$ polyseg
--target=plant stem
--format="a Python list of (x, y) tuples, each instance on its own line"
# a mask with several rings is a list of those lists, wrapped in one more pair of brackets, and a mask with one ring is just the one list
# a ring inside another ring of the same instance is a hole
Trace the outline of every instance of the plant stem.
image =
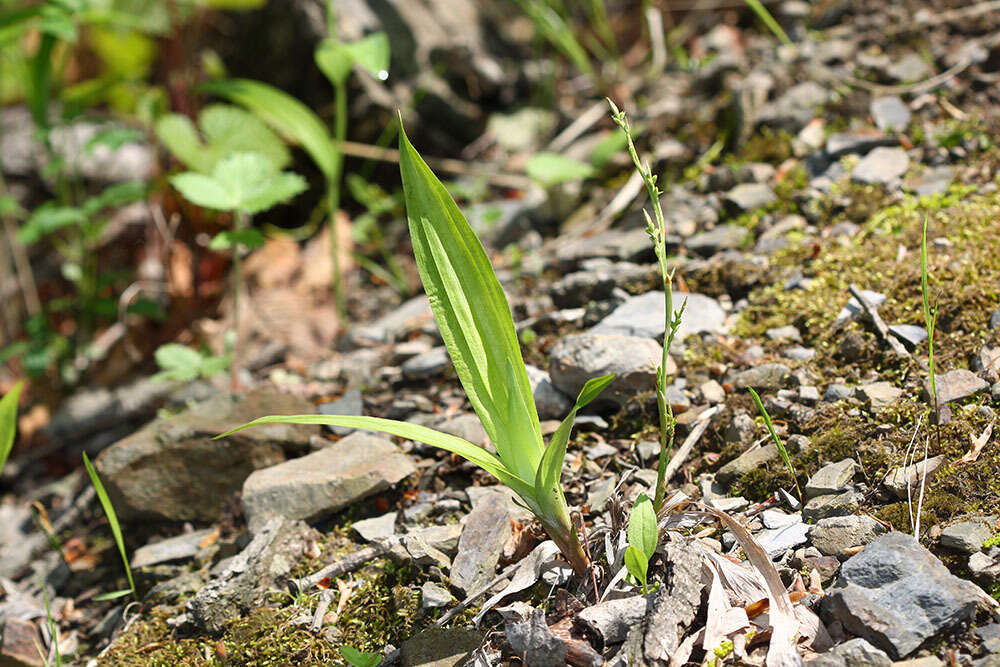
[(941, 450), (940, 421), (940, 410), (936, 388), (936, 380), (934, 356), (934, 343), (937, 311), (936, 307), (932, 310), (930, 306), (929, 277), (927, 242), (927, 232), (928, 220), (924, 215), (921, 244), (921, 284), (923, 308), (928, 336), (928, 363), (931, 403), (934, 415), (935, 435), (936, 442), (939, 452)]
[[(242, 286), (242, 261), (239, 243), (233, 243), (233, 261), (231, 281), (232, 285), (233, 327), (234, 334), (230, 365), (231, 381), (231, 389), (235, 392), (239, 390), (239, 366), (241, 337), (240, 335), (239, 297)], [(241, 211), (237, 211), (235, 215), (235, 228), (237, 235), (247, 227), (247, 215)]]

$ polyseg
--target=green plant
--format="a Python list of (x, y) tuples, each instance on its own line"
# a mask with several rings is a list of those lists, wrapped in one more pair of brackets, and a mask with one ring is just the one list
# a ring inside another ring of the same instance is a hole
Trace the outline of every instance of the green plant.
[(254, 152), (241, 152), (231, 154), (215, 163), (210, 174), (186, 172), (172, 176), (169, 181), (186, 199), (199, 206), (233, 213), (235, 218), (234, 229), (220, 233), (212, 240), (212, 249), (230, 248), (233, 253), (232, 293), (234, 342), (231, 370), (235, 387), (238, 370), (237, 358), (239, 353), (239, 294), (242, 289), (241, 246), (249, 248), (260, 247), (264, 240), (260, 232), (249, 227), (250, 216), (268, 209), (301, 193), (307, 186), (304, 178), (291, 172), (282, 172), (267, 156)]
[(12, 450), (16, 434), (17, 422), (18, 402), (23, 385), (23, 381), (19, 381), (0, 401), (0, 472), (1, 474)]
[(1000, 533), (997, 533), (988, 538), (983, 542), (982, 547), (985, 549), (989, 549), (996, 546), (1000, 546)]
[(174, 343), (170, 343), (160, 346), (155, 353), (155, 358), (160, 370), (153, 379), (184, 382), (200, 378), (208, 378), (225, 371), (230, 365), (231, 360), (230, 355), (217, 356), (203, 353), (187, 346)]
[(341, 654), (346, 661), (354, 667), (375, 667), (381, 662), (383, 657), (380, 653), (368, 652), (363, 652), (350, 646), (342, 646), (340, 649)]
[(654, 554), (659, 540), (659, 534), (655, 512), (652, 503), (645, 494), (640, 494), (634, 504), (630, 514), (627, 530), (628, 546), (625, 551), (624, 562), (629, 573), (645, 594), (648, 589), (647, 577), (648, 573), (648, 565)]
[(768, 28), (782, 43), (787, 45), (792, 43), (787, 34), (769, 11), (760, 0), (745, 0), (746, 4), (751, 8), (758, 17)]
[(667, 229), (659, 199), (660, 192), (657, 186), (657, 178), (646, 164), (641, 161), (636, 150), (629, 122), (624, 112), (619, 110), (612, 100), (608, 99), (614, 121), (624, 132), (629, 153), (635, 167), (642, 177), (654, 212), (654, 219), (643, 209), (647, 225), (646, 230), (654, 246), (663, 285), (665, 306), (665, 330), (661, 361), (657, 369), (656, 392), (659, 417), (659, 436), (660, 446), (655, 493), (653, 504), (655, 511), (658, 515), (662, 507), (666, 488), (665, 473), (674, 443), (676, 424), (671, 405), (666, 397), (667, 379), (666, 372), (671, 344), (680, 326), (686, 305), (686, 299), (677, 311), (673, 310), (672, 270), (668, 270), (666, 244)]
[(40, 584), (42, 589), (44, 605), (50, 635), (52, 639), (52, 645), (56, 667), (62, 667), (62, 658), (59, 646), (59, 630), (51, 611), (47, 585), (43, 579)]
[(126, 551), (120, 524), (113, 506), (102, 483), (85, 451), (82, 455), (85, 466), (108, 521), (115, 542), (119, 551), (126, 573), (130, 589), (124, 589), (95, 596), (94, 600), (112, 600), (131, 594), (137, 598), (137, 594), (132, 573)]
[(790, 473), (793, 479), (800, 501), (804, 501), (803, 495), (798, 483), (796, 473), (789, 456), (787, 449), (776, 432), (769, 414), (765, 408), (757, 392), (751, 387), (747, 387), (749, 393), (750, 393), (762, 415), (769, 433), (778, 450), (779, 454)]
[(551, 187), (565, 182), (585, 179), (594, 175), (596, 171), (592, 165), (557, 153), (543, 151), (535, 153), (528, 161), (525, 168), (528, 175), (545, 187)]
[[(939, 414), (938, 395), (936, 389), (936, 379), (934, 353), (934, 343), (937, 312), (937, 306), (931, 307), (930, 301), (929, 274), (927, 244), (927, 217), (924, 216), (921, 241), (921, 286), (923, 313), (925, 318), (925, 324), (927, 331), (928, 367), (931, 405), (936, 418)], [(940, 427), (936, 428), (938, 444), (940, 450)]]
[(308, 415), (263, 417), (219, 437), (256, 424), (271, 423), (325, 424), (378, 431), (418, 441), (450, 451), (478, 465), (512, 489), (537, 518), (579, 575), (585, 573), (589, 564), (570, 517), (560, 480), (563, 461), (577, 411), (592, 401), (614, 379), (611, 375), (593, 379), (584, 385), (571, 411), (545, 446), (542, 440), (540, 424), (508, 303), (484, 249), (451, 196), (400, 130), (400, 168), (412, 241), (419, 272), (433, 312), (459, 378), (491, 441), (496, 444), (497, 455), (465, 440), (415, 424), (371, 417)]

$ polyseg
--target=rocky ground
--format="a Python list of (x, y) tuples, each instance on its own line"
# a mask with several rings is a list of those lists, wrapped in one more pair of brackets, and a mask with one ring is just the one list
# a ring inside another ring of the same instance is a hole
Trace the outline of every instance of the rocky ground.
[[(246, 392), (232, 396), (207, 380), (180, 384), (141, 378), (113, 389), (85, 389), (69, 399), (45, 427), (51, 446), (91, 452), (122, 521), (140, 599), (97, 603), (96, 594), (124, 587), (125, 575), (85, 473), (39, 473), (40, 456), (14, 458), (3, 475), (15, 493), (0, 508), (1, 665), (42, 665), (37, 648), (59, 644), (64, 661), (103, 665), (217, 665), (342, 664), (341, 645), (385, 655), (384, 664), (664, 665), (762, 663), (790, 622), (800, 658), (817, 665), (992, 665), (1000, 662), (1000, 453), (993, 432), (1000, 396), (1000, 131), (1000, 13), (995, 4), (788, 2), (774, 6), (796, 43), (782, 46), (767, 34), (717, 23), (690, 41), (690, 63), (629, 91), (622, 101), (661, 179), (675, 279), (688, 303), (671, 355), (669, 399), (678, 418), (678, 446), (669, 470), (673, 504), (650, 575), (657, 589), (644, 595), (619, 576), (629, 504), (655, 482), (658, 450), (653, 382), (663, 340), (663, 297), (626, 154), (613, 155), (597, 180), (554, 186), (534, 196), (488, 202), (470, 210), (511, 300), (544, 432), (552, 433), (586, 379), (613, 371), (619, 378), (578, 421), (562, 473), (568, 501), (584, 518), (596, 575), (583, 581), (562, 563), (536, 522), (481, 470), (433, 448), (363, 432), (273, 424), (214, 441), (217, 434), (264, 414), (313, 413), (382, 416), (423, 424), (491, 446), (458, 383), (424, 297), (399, 302), (388, 289), (352, 296), (355, 320), (332, 352), (313, 360), (286, 346), (260, 347), (243, 376)], [(939, 415), (931, 418), (920, 265), (921, 227), (928, 223), (930, 287), (938, 314), (935, 350)], [(579, 126), (564, 152), (584, 156), (614, 131), (603, 110)], [(779, 609), (739, 527), (743, 525), (774, 565), (793, 608)], [(531, 150), (556, 137), (555, 125), (521, 116), (504, 126)], [(791, 454), (790, 473), (745, 389), (756, 388)], [(718, 523), (694, 503), (725, 512), (739, 524)]]

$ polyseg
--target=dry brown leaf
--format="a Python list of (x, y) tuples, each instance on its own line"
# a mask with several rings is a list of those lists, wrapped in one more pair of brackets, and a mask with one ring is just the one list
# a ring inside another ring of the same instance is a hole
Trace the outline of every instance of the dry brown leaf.
[(977, 438), (969, 434), (971, 445), (971, 449), (954, 463), (958, 464), (964, 464), (976, 462), (992, 435), (996, 417), (994, 417), (984, 430)]

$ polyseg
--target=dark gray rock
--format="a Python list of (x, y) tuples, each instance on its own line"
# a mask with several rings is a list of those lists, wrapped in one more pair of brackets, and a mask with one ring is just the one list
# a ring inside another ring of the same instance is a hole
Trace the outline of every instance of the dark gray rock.
[(697, 234), (687, 239), (683, 245), (693, 252), (705, 256), (710, 256), (722, 250), (737, 250), (743, 248), (750, 238), (750, 230), (743, 226), (729, 224), (718, 226), (711, 230)]
[(762, 446), (749, 450), (721, 467), (716, 474), (716, 478), (721, 482), (727, 484), (741, 477), (748, 472), (763, 466), (770, 462), (778, 459), (780, 455), (777, 446), (771, 442)]
[(404, 377), (410, 380), (425, 380), (440, 376), (451, 366), (451, 360), (447, 350), (444, 346), (439, 346), (409, 359), (401, 365), (401, 369)]
[(348, 335), (348, 340), (354, 347), (363, 347), (394, 342), (403, 338), (408, 333), (431, 323), (433, 318), (426, 295), (419, 295), (408, 300), (398, 307), (369, 324), (352, 329)]
[(991, 537), (994, 533), (995, 516), (992, 522), (989, 517), (977, 517), (977, 518), (950, 525), (942, 531), (940, 539), (942, 546), (969, 554), (982, 550), (984, 541)]
[(403, 642), (400, 648), (400, 662), (403, 667), (454, 667), (467, 664), (473, 654), (483, 642), (484, 634), (471, 628), (430, 628), (414, 635)]
[[(617, 377), (600, 395), (600, 400), (621, 404), (633, 398), (639, 393), (653, 391), (655, 384), (656, 370), (662, 359), (662, 348), (656, 341), (646, 338), (613, 334), (584, 333), (564, 337), (552, 348), (549, 371), (552, 382), (558, 389), (567, 395), (576, 396), (589, 379), (614, 372)], [(676, 372), (676, 366), (669, 360), (668, 375)]]
[(559, 308), (571, 308), (584, 306), (593, 301), (600, 301), (610, 298), (616, 287), (622, 287), (632, 282), (646, 280), (651, 276), (650, 266), (642, 266), (629, 262), (606, 263), (608, 264), (592, 270), (583, 270), (565, 275), (553, 284), (551, 290), (553, 303)]
[(511, 535), (511, 514), (504, 500), (497, 493), (486, 497), (467, 515), (458, 546), (458, 552), (452, 564), (451, 573), (451, 586), (463, 594), (467, 594), (480, 589), (492, 579), (505, 543)]
[(845, 562), (835, 586), (829, 591), (822, 604), (823, 616), (830, 621), (836, 619), (850, 632), (866, 639), (896, 659), (905, 658), (930, 638), (938, 638), (958, 624), (972, 618), (980, 601), (987, 596), (975, 585), (952, 575), (943, 564), (911, 536), (897, 531), (874, 540), (862, 551)]
[(904, 102), (897, 96), (887, 96), (873, 99), (870, 106), (870, 112), (877, 127), (884, 132), (896, 132), (905, 131), (911, 118), (911, 112)]
[(743, 446), (748, 446), (757, 436), (759, 432), (756, 423), (752, 417), (745, 413), (741, 412), (735, 415), (726, 426), (724, 432), (724, 438), (727, 443), (738, 443)]
[(805, 490), (807, 495), (811, 497), (839, 493), (850, 483), (857, 471), (859, 465), (852, 459), (845, 459), (838, 462), (829, 464), (821, 468), (808, 480)]
[(540, 419), (563, 419), (572, 407), (572, 400), (557, 389), (553, 383), (548, 372), (530, 365), (526, 365), (528, 378)]
[(840, 132), (829, 135), (825, 143), (825, 152), (829, 158), (837, 158), (850, 154), (864, 154), (878, 147), (889, 145), (897, 142), (881, 133), (869, 130)]
[(242, 504), (251, 532), (271, 517), (280, 516), (290, 519), (314, 520), (333, 513), (357, 501), (390, 487), (416, 471), (415, 467), (408, 457), (387, 437), (361, 431), (310, 454), (270, 467), (258, 470), (249, 475), (243, 485)]
[[(363, 401), (361, 392), (357, 389), (349, 389), (341, 398), (336, 400), (318, 404), (316, 407), (318, 414), (336, 416), (361, 416), (363, 413)], [(355, 429), (335, 426), (323, 426), (336, 435), (343, 436), (347, 435)]]
[(790, 88), (772, 102), (768, 103), (762, 108), (757, 117), (758, 124), (787, 130), (792, 133), (797, 133), (816, 116), (818, 109), (829, 100), (831, 93), (830, 89), (814, 81), (806, 81)]
[(726, 193), (724, 203), (735, 212), (752, 211), (763, 207), (773, 202), (776, 198), (774, 191), (767, 185), (763, 183), (747, 183), (738, 185)]
[(505, 635), (516, 655), (521, 656), (525, 665), (538, 665), (538, 667), (562, 667), (566, 664), (567, 648), (564, 642), (553, 634), (546, 624), (544, 611), (540, 609), (533, 609), (529, 617), (523, 621), (508, 621), (505, 626)]
[(805, 663), (808, 667), (891, 667), (892, 661), (885, 652), (873, 646), (863, 638), (854, 638), (836, 646), (826, 653)]
[(632, 627), (643, 620), (648, 612), (652, 609), (653, 599), (649, 596), (638, 595), (619, 599), (610, 600), (588, 607), (577, 614), (577, 620), (602, 640), (603, 646), (609, 646), (624, 641)]
[(854, 389), (849, 386), (844, 384), (835, 383), (828, 386), (824, 392), (823, 400), (830, 402), (834, 402), (848, 399), (854, 395)]
[(802, 515), (804, 520), (812, 523), (830, 517), (851, 515), (858, 509), (859, 505), (856, 493), (850, 489), (840, 493), (821, 495), (810, 499), (803, 508)]
[(751, 387), (759, 390), (764, 389), (776, 389), (791, 385), (794, 379), (788, 366), (780, 363), (766, 363), (735, 373), (730, 380), (735, 388), (740, 389)]
[(812, 528), (809, 535), (811, 544), (823, 554), (845, 558), (849, 555), (852, 548), (869, 544), (879, 536), (888, 531), (883, 524), (868, 516), (849, 515), (845, 516), (832, 517), (819, 520)]
[[(652, 291), (628, 299), (590, 331), (596, 333), (608, 334), (612, 333), (649, 338), (662, 339), (665, 329), (665, 316), (664, 293), (660, 291)], [(693, 293), (674, 292), (673, 306), (675, 311), (680, 308), (682, 303), (687, 302), (682, 321), (674, 341), (680, 343), (688, 336), (702, 332), (715, 333), (724, 333), (726, 314), (716, 299), (701, 294)]]
[(143, 429), (105, 449), (94, 463), (121, 520), (152, 518), (172, 520), (215, 520), (252, 471), (283, 462), (286, 450), (305, 451), (319, 427), (288, 424), (271, 424), (253, 427), (223, 439), (213, 439), (219, 434), (262, 416), (272, 414), (300, 414), (313, 412), (312, 404), (302, 398), (269, 390), (257, 390), (237, 397), (225, 395), (217, 396), (177, 415), (155, 421)]

